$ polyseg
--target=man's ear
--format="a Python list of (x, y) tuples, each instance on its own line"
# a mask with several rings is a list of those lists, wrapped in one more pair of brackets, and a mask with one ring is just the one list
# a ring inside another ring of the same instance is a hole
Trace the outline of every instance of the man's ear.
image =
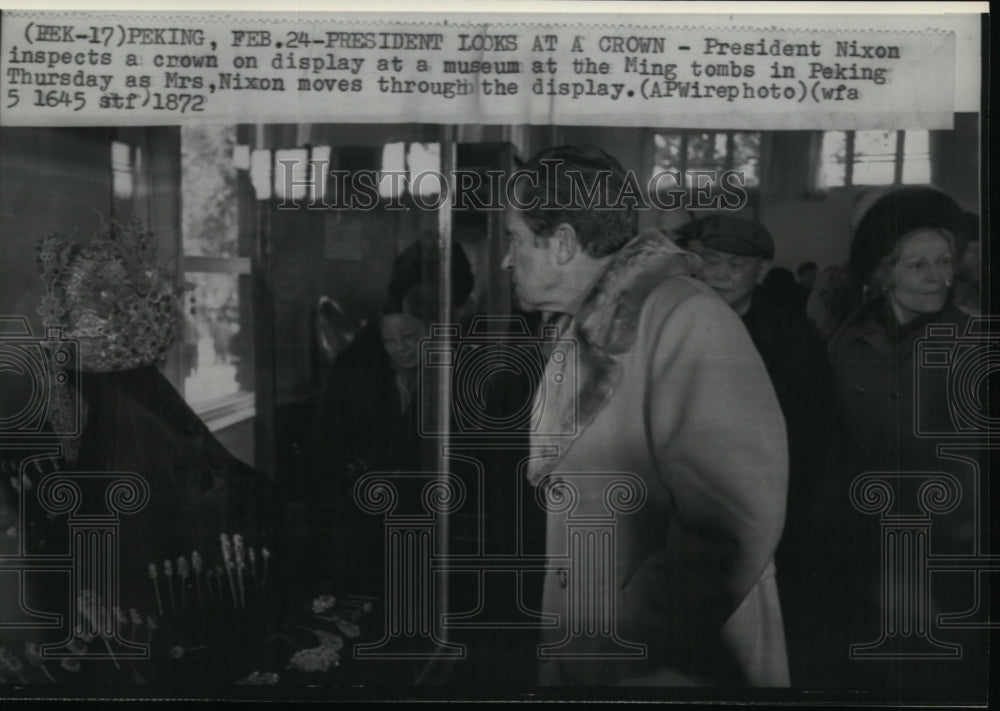
[(770, 269), (772, 265), (771, 260), (763, 259), (759, 264), (756, 282), (758, 285), (762, 283), (766, 275)]
[(550, 249), (552, 250), (555, 261), (561, 266), (570, 262), (576, 255), (580, 247), (574, 227), (566, 222), (558, 224), (550, 240)]

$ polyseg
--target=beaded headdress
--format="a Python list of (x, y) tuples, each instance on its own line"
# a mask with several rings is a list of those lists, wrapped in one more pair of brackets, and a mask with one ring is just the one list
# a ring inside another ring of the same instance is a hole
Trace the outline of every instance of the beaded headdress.
[(157, 264), (152, 233), (145, 230), (141, 221), (136, 219), (126, 224), (112, 220), (104, 223), (91, 237), (48, 235), (38, 244), (38, 256), (46, 291), (39, 309), (45, 327), (63, 326), (65, 337), (79, 339), (80, 369), (87, 371), (106, 372), (123, 370), (161, 362), (177, 337), (179, 330), (178, 290), (169, 274)]

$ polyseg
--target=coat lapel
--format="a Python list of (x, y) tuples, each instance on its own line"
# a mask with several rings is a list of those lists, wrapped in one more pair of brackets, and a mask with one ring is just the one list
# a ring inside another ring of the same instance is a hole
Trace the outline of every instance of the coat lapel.
[(535, 486), (558, 465), (612, 398), (623, 376), (623, 366), (617, 358), (630, 352), (635, 344), (639, 320), (645, 300), (657, 285), (671, 277), (694, 274), (699, 258), (679, 248), (661, 232), (652, 229), (644, 231), (617, 253), (582, 303), (572, 327), (566, 337), (576, 343), (576, 357), (549, 358), (538, 395), (543, 399), (533, 431), (527, 478)]

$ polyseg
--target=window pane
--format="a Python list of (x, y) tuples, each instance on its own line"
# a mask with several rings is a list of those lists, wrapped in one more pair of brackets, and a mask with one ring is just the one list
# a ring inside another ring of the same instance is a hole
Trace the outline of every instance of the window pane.
[(931, 173), (929, 143), (929, 131), (910, 130), (905, 132), (904, 151), (904, 158), (902, 182), (908, 184), (926, 184), (931, 182)]
[[(387, 143), (383, 149), (381, 172), (388, 173), (401, 173), (405, 171), (405, 142)], [(388, 175), (380, 179), (379, 188), (379, 196), (385, 199), (397, 200), (405, 189), (404, 181)]]
[(720, 169), (724, 166), (726, 151), (726, 137), (724, 133), (704, 132), (688, 134), (688, 169), (693, 170), (707, 170)]
[(281, 201), (292, 200), (300, 203), (306, 200), (309, 177), (309, 150), (298, 148), (292, 149), (280, 149), (275, 151), (274, 184), (274, 196)]
[(745, 187), (753, 188), (759, 186), (760, 133), (753, 133), (735, 132), (733, 136), (733, 145), (732, 168), (743, 173)]
[(253, 151), (250, 157), (250, 172), (251, 180), (255, 193), (256, 199), (261, 200), (266, 200), (270, 199), (272, 194), (271, 185), (272, 160), (271, 151), (267, 149), (258, 149)]
[(246, 348), (253, 347), (241, 335), (239, 320), (239, 295), (237, 275), (220, 273), (186, 272), (185, 278), (191, 288), (185, 295), (185, 319), (183, 332), (184, 364), (185, 371), (184, 394), (188, 403), (193, 405), (236, 393), (240, 389), (237, 377), (237, 367), (242, 360), (241, 355)]
[[(440, 163), (440, 145), (436, 143), (411, 143), (409, 149), (406, 160), (409, 171), (410, 189), (419, 193), (423, 198), (441, 194), (442, 187), (439, 175)], [(424, 176), (417, 181), (417, 176), (422, 174)]]
[(181, 126), (181, 184), (183, 253), (188, 256), (237, 257), (237, 205), (236, 172), (232, 156), (237, 142), (235, 126), (207, 125)]
[(897, 138), (897, 133), (894, 129), (883, 131), (857, 131), (855, 135), (853, 181), (854, 185), (882, 185), (893, 184), (895, 177), (895, 165)]
[(821, 187), (841, 187), (845, 185), (846, 175), (847, 149), (846, 131), (826, 131), (823, 136), (821, 151), (821, 162), (819, 174), (819, 182)]
[(111, 141), (111, 157), (113, 192), (115, 198), (126, 199), (133, 197), (134, 191), (134, 176), (130, 145), (119, 141)]
[(682, 164), (681, 155), (681, 136), (677, 134), (662, 134), (658, 133), (653, 135), (654, 141), (654, 162), (652, 174), (655, 175), (665, 170), (679, 170)]
[(315, 202), (325, 197), (331, 162), (332, 150), (330, 146), (313, 146), (311, 153), (311, 162), (310, 167), (311, 175), (308, 198), (310, 202)]

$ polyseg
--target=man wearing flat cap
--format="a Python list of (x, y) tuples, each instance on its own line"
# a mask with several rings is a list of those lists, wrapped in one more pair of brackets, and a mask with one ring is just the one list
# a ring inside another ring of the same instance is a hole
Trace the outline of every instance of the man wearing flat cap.
[(775, 251), (773, 240), (769, 232), (759, 223), (730, 215), (713, 215), (700, 219), (694, 226), (690, 239), (700, 241), (700, 249), (692, 245), (703, 257), (702, 277), (741, 317), (750, 310), (754, 297), (754, 291), (770, 267)]
[(823, 457), (831, 375), (822, 342), (802, 314), (781, 306), (768, 299), (757, 287), (767, 272), (775, 255), (774, 241), (766, 228), (757, 222), (730, 215), (713, 215), (700, 219), (689, 228), (690, 249), (702, 255), (701, 276), (741, 317), (766, 366), (787, 423), (789, 448), (789, 492), (784, 536), (777, 552), (778, 579), (786, 621), (787, 639), (793, 684), (796, 676), (796, 662), (804, 656), (800, 651), (808, 651), (809, 639), (798, 639), (796, 632), (811, 629), (806, 619), (800, 624), (797, 616), (809, 608), (809, 590), (815, 577), (810, 552), (804, 544), (812, 515), (813, 489), (824, 466)]

